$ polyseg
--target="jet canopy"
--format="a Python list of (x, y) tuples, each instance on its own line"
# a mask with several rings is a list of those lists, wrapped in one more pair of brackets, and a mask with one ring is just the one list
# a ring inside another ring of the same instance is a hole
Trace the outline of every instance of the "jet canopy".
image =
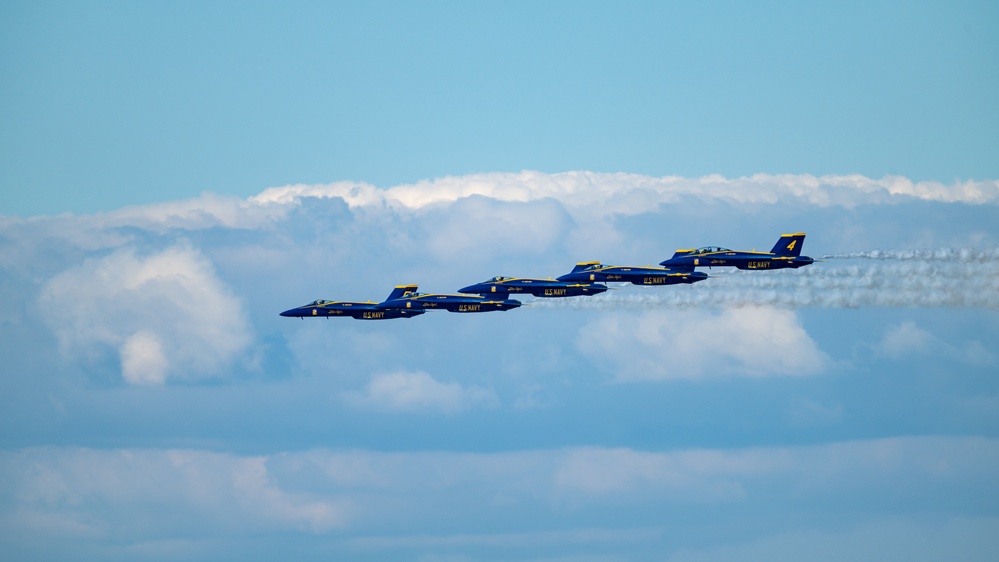
[(328, 304), (326, 303), (331, 301), (322, 300), (320, 299), (313, 302), (309, 305), (307, 306), (321, 306), (326, 304)]
[(492, 282), (496, 282), (505, 281), (511, 279), (510, 277), (498, 276), (496, 276), (491, 279)]
[(731, 252), (732, 250), (716, 246), (707, 246), (696, 249), (691, 253), (696, 254), (703, 254), (712, 253), (727, 252)]

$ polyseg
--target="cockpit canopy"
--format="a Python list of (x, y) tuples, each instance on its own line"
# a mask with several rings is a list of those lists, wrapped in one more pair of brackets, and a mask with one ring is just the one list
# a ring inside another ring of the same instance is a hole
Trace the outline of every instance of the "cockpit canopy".
[(307, 306), (321, 306), (326, 304), (330, 301), (322, 300), (317, 300)]
[(715, 246), (709, 246), (707, 247), (702, 247), (697, 249), (692, 252), (694, 254), (703, 254), (712, 253), (729, 252), (733, 250)]
[(496, 276), (491, 279), (492, 282), (498, 282), (508, 280), (512, 278), (501, 276)]

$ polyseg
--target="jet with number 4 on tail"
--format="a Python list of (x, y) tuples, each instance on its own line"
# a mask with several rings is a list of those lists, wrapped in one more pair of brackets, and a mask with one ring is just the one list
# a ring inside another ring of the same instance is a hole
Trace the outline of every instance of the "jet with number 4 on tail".
[(415, 292), (415, 285), (414, 290), (396, 298), (391, 298), (375, 306), (379, 308), (420, 311), (420, 313), (430, 310), (444, 310), (457, 313), (476, 313), (494, 311), (504, 311), (520, 307), (522, 302), (509, 298), (509, 292), (498, 292), (487, 296), (467, 294), (428, 294)]
[(515, 278), (498, 276), (489, 280), (459, 289), (459, 293), (466, 293), (487, 295), (509, 293), (525, 293), (538, 297), (553, 298), (601, 294), (609, 289), (606, 285), (589, 282), (558, 281), (549, 279)]
[(280, 315), (286, 317), (297, 317), (301, 318), (310, 317), (348, 317), (364, 320), (377, 320), (414, 317), (426, 313), (421, 309), (415, 309), (404, 306), (396, 307), (389, 306), (383, 307), (386, 302), (396, 300), (416, 292), (417, 285), (396, 286), (384, 303), (317, 300), (309, 304), (284, 311)]
[(770, 252), (732, 250), (718, 247), (704, 247), (696, 249), (677, 250), (672, 258), (660, 263), (667, 267), (734, 267), (745, 270), (764, 270), (790, 268), (799, 268), (814, 263), (813, 258), (800, 255), (806, 233), (783, 234)]
[(648, 266), (622, 266), (604, 265), (599, 262), (579, 262), (571, 272), (556, 278), (560, 281), (583, 283), (590, 282), (614, 282), (631, 283), (637, 285), (658, 285), (691, 284), (708, 278), (708, 274), (694, 271), (693, 267), (671, 268)]

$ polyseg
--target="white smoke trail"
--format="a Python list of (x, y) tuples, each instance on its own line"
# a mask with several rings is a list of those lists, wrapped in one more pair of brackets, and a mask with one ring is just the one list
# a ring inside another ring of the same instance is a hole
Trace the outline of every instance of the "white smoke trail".
[(715, 277), (689, 286), (653, 287), (626, 286), (624, 290), (586, 298), (537, 300), (532, 304), (544, 308), (608, 309), (613, 308), (721, 308), (760, 305), (788, 308), (818, 307), (823, 308), (896, 307), (927, 308), (946, 307), (999, 309), (999, 250), (942, 249), (938, 250), (899, 251), (893, 250), (831, 255), (826, 258), (842, 264), (818, 263), (801, 269), (768, 271), (706, 270)]

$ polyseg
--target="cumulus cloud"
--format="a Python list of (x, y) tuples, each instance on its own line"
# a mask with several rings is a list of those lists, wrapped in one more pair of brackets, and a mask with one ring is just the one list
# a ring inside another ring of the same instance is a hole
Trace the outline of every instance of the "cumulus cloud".
[(511, 252), (528, 252), (535, 253), (549, 250), (568, 227), (568, 217), (562, 207), (554, 201), (540, 201), (527, 203), (501, 202), (476, 196), (455, 202), (447, 208), (433, 213), (433, 217), (425, 223), (431, 228), (426, 235), (430, 251), (440, 260), (459, 259), (471, 253), (490, 255), (501, 249)]
[(59, 342), (61, 351), (67, 358), (96, 357), (105, 348), (110, 348), (119, 354), (123, 378), (131, 384), (161, 384), (169, 378), (192, 379), (219, 375), (235, 359), (243, 354), (252, 341), (251, 332), (242, 304), (216, 276), (211, 263), (197, 250), (182, 244), (146, 256), (130, 249), (122, 249), (104, 257), (90, 259), (53, 277), (42, 286), (38, 306)]
[(441, 383), (425, 372), (403, 372), (376, 374), (362, 392), (344, 393), (343, 398), (358, 407), (394, 412), (431, 412), (449, 414), (454, 414), (477, 407), (493, 407), (498, 402), (494, 391), (489, 388), (473, 386), (465, 387), (457, 383)]
[(149, 331), (141, 330), (126, 338), (120, 349), (122, 375), (126, 381), (133, 384), (161, 384), (165, 381), (167, 368), (169, 365), (163, 353), (162, 346), (156, 335)]
[(822, 370), (828, 360), (804, 330), (794, 312), (770, 307), (745, 307), (715, 311), (683, 312), (649, 311), (639, 315), (610, 313), (586, 325), (580, 330), (577, 342), (581, 352), (611, 365), (618, 381), (642, 380), (694, 379), (727, 374), (754, 377), (811, 375)]

